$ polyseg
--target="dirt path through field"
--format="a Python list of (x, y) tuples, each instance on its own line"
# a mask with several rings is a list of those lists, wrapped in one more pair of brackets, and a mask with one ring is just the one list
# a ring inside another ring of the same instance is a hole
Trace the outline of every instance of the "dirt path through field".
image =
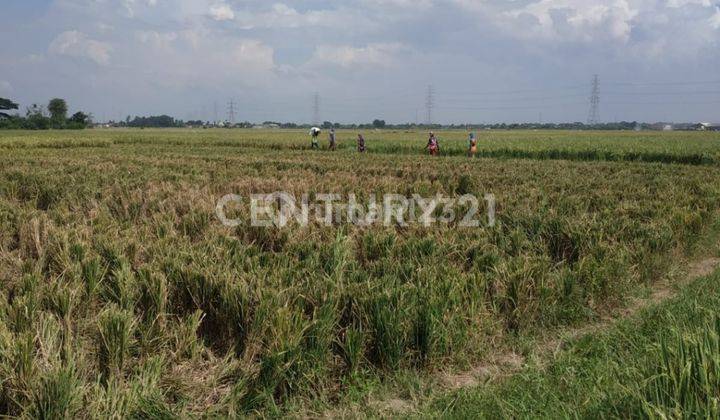
[[(644, 308), (658, 304), (675, 296), (678, 287), (688, 284), (694, 280), (711, 274), (720, 267), (720, 258), (713, 257), (690, 262), (685, 270), (686, 274), (671, 283), (667, 280), (654, 284), (649, 297), (635, 299), (627, 306), (615, 314), (605, 316), (597, 321), (582, 327), (566, 329), (554, 333), (551, 337), (540, 339), (533, 352), (533, 357), (542, 362), (549, 362), (553, 356), (561, 351), (564, 343), (607, 328), (620, 319), (631, 317)], [(440, 387), (440, 392), (448, 392), (464, 388), (472, 388), (491, 381), (495, 382), (519, 372), (527, 362), (525, 358), (512, 350), (492, 356), (468, 371), (453, 373), (439, 373), (432, 378), (433, 383)], [(417, 402), (399, 398), (371, 401), (370, 405), (382, 414), (395, 415), (412, 413), (417, 407)]]

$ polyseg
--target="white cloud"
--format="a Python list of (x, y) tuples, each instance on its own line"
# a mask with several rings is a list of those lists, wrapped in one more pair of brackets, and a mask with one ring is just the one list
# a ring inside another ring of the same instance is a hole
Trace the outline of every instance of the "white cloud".
[(180, 36), (192, 49), (197, 50), (202, 40), (203, 36), (199, 30), (189, 29), (188, 30), (184, 30), (180, 32)]
[(357, 27), (369, 27), (375, 23), (365, 15), (354, 10), (343, 8), (333, 9), (311, 10), (304, 12), (300, 12), (294, 8), (282, 3), (274, 3), (269, 10), (261, 11), (243, 11), (237, 13), (237, 21), (242, 29), (249, 30), (260, 28), (285, 29), (290, 28), (332, 27), (347, 30)]
[(318, 20), (313, 18), (310, 14), (303, 16), (296, 10), (284, 4), (279, 3), (273, 5), (270, 11), (264, 12), (243, 12), (238, 16), (238, 20), (242, 29), (251, 29), (261, 27), (277, 27), (294, 28), (309, 24), (317, 23)]
[[(205, 38), (199, 39), (195, 48), (202, 53), (202, 60), (198, 60), (196, 54), (189, 54), (182, 48), (183, 44), (177, 43), (172, 48), (152, 49), (137, 52), (135, 56), (146, 64), (141, 71), (148, 76), (142, 76), (148, 83), (172, 89), (183, 89), (188, 87), (232, 85), (235, 89), (245, 85), (258, 86), (272, 82), (276, 66), (274, 60), (274, 49), (258, 40), (253, 39)], [(184, 34), (178, 34), (178, 41), (190, 42)], [(151, 44), (155, 42), (151, 34), (150, 39)]]
[[(605, 80), (652, 81), (711, 80), (717, 71), (720, 19), (717, 0), (219, 0), (52, 0), (41, 28), (22, 15), (10, 16), (18, 22), (11, 30), (19, 45), (0, 51), (0, 61), (8, 67), (7, 74), (20, 74), (38, 90), (64, 83), (82, 88), (91, 78), (102, 93), (113, 92), (126, 111), (139, 106), (139, 112), (171, 112), (198, 102), (206, 105), (227, 95), (228, 90), (257, 102), (257, 108), (267, 108), (269, 116), (278, 111), (290, 119), (306, 118), (296, 113), (311, 91), (334, 91), (338, 102), (383, 85), (414, 92), (433, 82), (440, 92), (466, 89), (468, 85), (479, 90), (497, 90), (573, 84), (596, 72)], [(400, 109), (413, 109), (423, 102), (421, 94), (400, 96), (387, 115), (408, 118)], [(58, 65), (67, 74), (79, 67), (88, 78), (54, 80), (37, 69)], [(33, 51), (32, 38), (43, 37), (54, 38), (48, 53), (31, 60), (26, 55)], [(359, 116), (338, 109), (338, 118), (348, 119), (374, 117), (381, 112), (371, 106)], [(495, 112), (479, 116), (487, 120), (527, 118), (516, 112)], [(478, 112), (449, 112), (443, 118), (476, 119)], [(75, 92), (94, 92), (88, 103), (106, 107), (95, 90), (78, 88)], [(274, 97), (289, 106), (273, 106), (266, 97)], [(18, 93), (20, 78), (10, 79)], [(94, 64), (113, 64), (100, 70)], [(559, 118), (577, 118), (558, 112)], [(29, 97), (41, 96), (42, 92), (30, 92)], [(516, 104), (508, 97), (503, 104)], [(65, 56), (77, 57), (71, 64)]]
[[(520, 27), (516, 27), (517, 33), (533, 38), (539, 36), (546, 39), (575, 39), (579, 38), (586, 42), (598, 39), (609, 39), (625, 42), (629, 39), (634, 18), (638, 12), (625, 0), (619, 0), (600, 2), (585, 0), (542, 0), (529, 4), (522, 8), (509, 11), (504, 13), (505, 17), (515, 18), (515, 23), (519, 23), (526, 27), (524, 31)], [(535, 25), (525, 26), (530, 21), (535, 21)]]
[(603, 52), (628, 62), (630, 57), (640, 57), (664, 60), (669, 58), (687, 60), (708, 49), (713, 49), (717, 39), (716, 31), (720, 28), (720, 14), (714, 0), (539, 0), (496, 2), (472, 0), (449, 0), (477, 21), (480, 27), (489, 26), (495, 29), (501, 38), (518, 40), (525, 47), (540, 49), (555, 48), (558, 52), (566, 47), (580, 44), (587, 51)]
[(178, 34), (174, 32), (167, 32), (163, 33), (155, 31), (137, 31), (135, 35), (137, 40), (142, 43), (150, 45), (158, 49), (166, 50), (171, 48), (171, 44), (178, 38)]
[(713, 3), (709, 0), (667, 0), (667, 6), (673, 8), (680, 8), (685, 7), (689, 5), (698, 5), (704, 7), (710, 7)]
[(720, 29), (720, 7), (717, 7), (715, 12), (713, 16), (709, 19), (710, 24), (715, 30)]
[(99, 22), (95, 24), (95, 26), (100, 33), (107, 33), (111, 32), (115, 30), (114, 26), (101, 22)]
[(362, 0), (362, 3), (367, 6), (387, 9), (388, 7), (400, 9), (412, 9), (416, 11), (427, 9), (434, 5), (434, 0)]
[(122, 0), (122, 5), (125, 11), (129, 17), (135, 17), (135, 5), (138, 3), (145, 4), (148, 6), (152, 7), (157, 5), (157, 0)]
[(232, 20), (235, 18), (235, 14), (233, 10), (226, 4), (221, 3), (211, 6), (210, 10), (210, 14), (211, 18), (217, 21), (223, 21)]
[(50, 43), (48, 51), (53, 54), (74, 57), (80, 57), (89, 59), (100, 65), (108, 65), (110, 61), (110, 55), (112, 48), (110, 44), (91, 39), (84, 33), (74, 30), (61, 33)]
[(9, 93), (13, 91), (13, 88), (9, 81), (4, 80), (0, 80), (0, 92)]
[(233, 63), (241, 69), (250, 70), (271, 70), (275, 67), (274, 60), (274, 49), (257, 40), (242, 40), (234, 48), (232, 56)]
[(388, 66), (394, 64), (398, 53), (402, 52), (405, 48), (400, 43), (375, 43), (363, 47), (341, 46), (321, 45), (316, 48), (313, 57), (313, 61), (318, 61), (337, 65), (345, 67), (349, 67), (357, 65), (364, 66)]

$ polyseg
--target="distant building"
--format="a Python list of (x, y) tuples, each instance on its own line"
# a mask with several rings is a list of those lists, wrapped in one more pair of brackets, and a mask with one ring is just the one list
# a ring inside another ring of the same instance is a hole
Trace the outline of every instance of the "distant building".
[(694, 131), (698, 130), (698, 124), (688, 123), (673, 123), (673, 130), (676, 131)]
[(699, 131), (720, 131), (720, 123), (715, 124), (711, 123), (700, 123), (696, 124), (695, 129)]
[(658, 122), (656, 123), (648, 124), (647, 127), (650, 130), (656, 131), (660, 131), (664, 130), (667, 123)]
[(256, 129), (279, 129), (280, 127), (280, 125), (276, 123), (268, 123), (266, 124), (261, 124), (255, 125), (251, 128)]

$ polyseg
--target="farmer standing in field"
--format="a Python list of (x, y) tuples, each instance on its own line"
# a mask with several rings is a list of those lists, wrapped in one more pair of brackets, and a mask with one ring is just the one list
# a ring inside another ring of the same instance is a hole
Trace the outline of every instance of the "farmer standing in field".
[(336, 137), (335, 130), (333, 129), (331, 129), (329, 133), (329, 150), (334, 151), (336, 150)]
[(439, 152), (439, 143), (436, 137), (433, 132), (429, 132), (430, 136), (427, 144), (425, 149), (428, 150), (431, 156), (437, 156)]
[(310, 134), (312, 138), (311, 147), (313, 149), (319, 149), (318, 138), (321, 132), (320, 128), (315, 127), (311, 127)]
[(358, 152), (363, 153), (367, 152), (366, 151), (365, 140), (362, 135), (363, 134), (358, 134), (357, 143), (357, 148)]
[(468, 157), (475, 157), (475, 156), (477, 152), (477, 140), (474, 133), (472, 131), (469, 135), (468, 144)]

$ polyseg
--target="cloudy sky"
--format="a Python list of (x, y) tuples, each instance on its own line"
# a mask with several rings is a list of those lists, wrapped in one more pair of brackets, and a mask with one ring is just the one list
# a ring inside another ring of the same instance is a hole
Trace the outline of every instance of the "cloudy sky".
[(97, 120), (120, 119), (128, 115), (169, 114), (182, 119), (225, 119), (228, 100), (236, 101), (239, 120), (275, 120), (304, 122), (313, 120), (313, 94), (320, 94), (320, 119), (342, 122), (360, 122), (380, 118), (393, 122), (427, 120), (426, 101), (428, 86), (433, 86), (433, 122), (586, 121), (592, 74), (599, 74), (602, 121), (631, 120), (720, 121), (720, 0), (296, 0), (1, 0), (0, 27), (0, 96), (14, 99), (24, 106), (58, 96), (67, 99), (71, 108), (91, 111)]

